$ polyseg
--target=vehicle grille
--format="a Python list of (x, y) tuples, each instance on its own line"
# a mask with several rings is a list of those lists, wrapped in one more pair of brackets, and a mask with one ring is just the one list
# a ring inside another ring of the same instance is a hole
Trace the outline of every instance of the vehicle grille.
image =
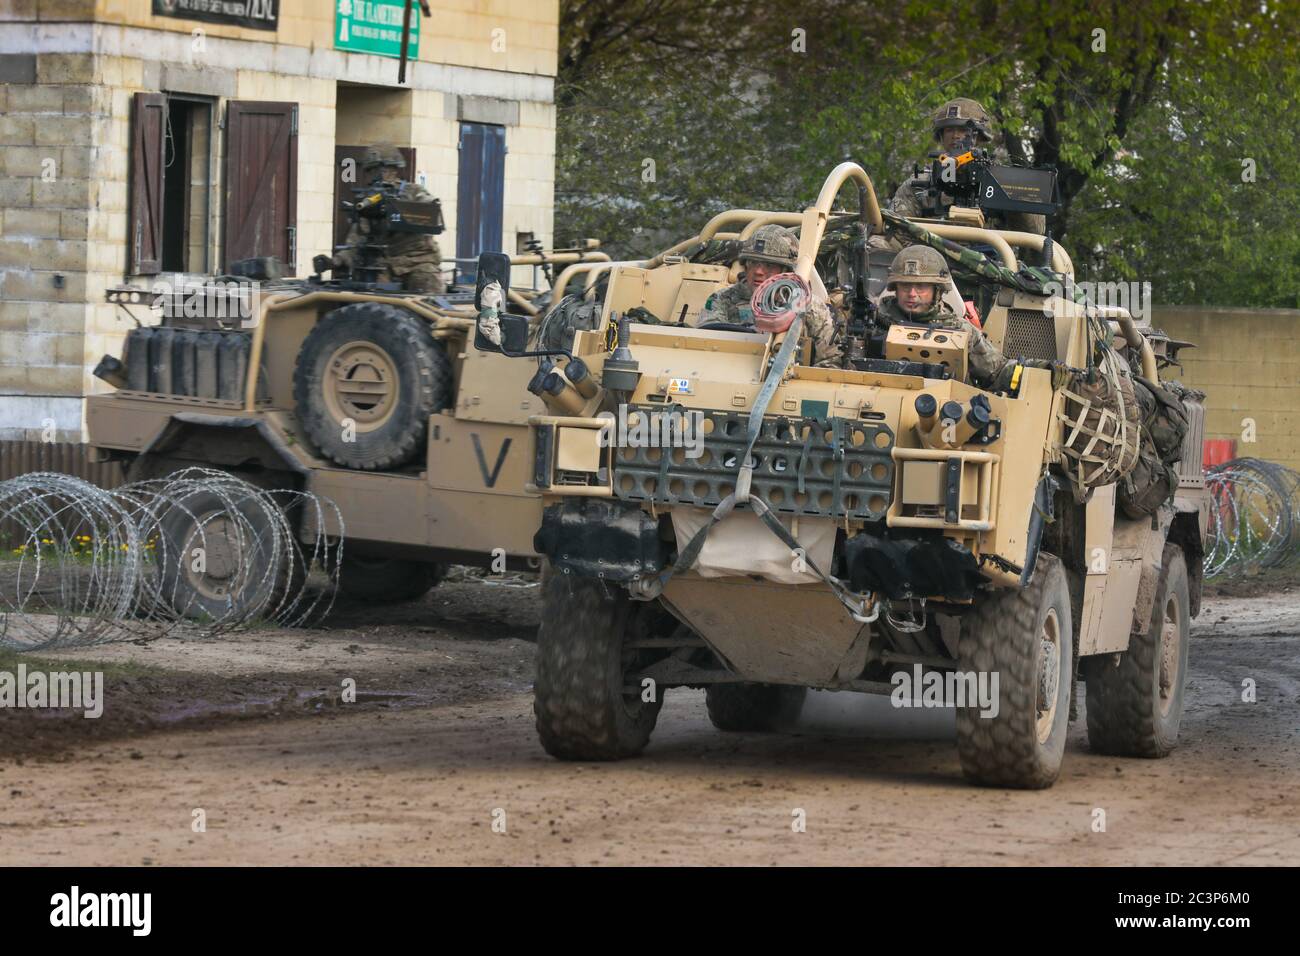
[(1189, 426), (1183, 442), (1181, 459), (1175, 466), (1180, 486), (1191, 485), (1200, 485), (1204, 482), (1203, 469), (1203, 448), (1205, 424), (1205, 410), (1203, 402), (1184, 399), (1183, 406), (1187, 412)]
[(1055, 324), (1052, 318), (1037, 310), (1011, 309), (1008, 314), (1007, 325), (1002, 350), (1003, 354), (1009, 358), (1037, 359), (1054, 361), (1058, 358)]

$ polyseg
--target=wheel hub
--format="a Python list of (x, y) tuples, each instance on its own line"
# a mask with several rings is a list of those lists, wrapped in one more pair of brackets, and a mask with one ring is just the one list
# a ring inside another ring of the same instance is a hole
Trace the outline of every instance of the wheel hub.
[(1167, 715), (1175, 695), (1179, 661), (1179, 650), (1181, 629), (1177, 602), (1171, 598), (1167, 603), (1164, 612), (1161, 633), (1159, 682), (1159, 707), (1162, 715)]
[(1039, 635), (1036, 712), (1037, 716), (1036, 724), (1037, 736), (1040, 743), (1045, 743), (1050, 735), (1055, 719), (1060, 682), (1061, 640), (1059, 620), (1054, 609), (1049, 609)]
[(184, 554), (179, 556), (187, 580), (196, 591), (208, 598), (225, 599), (236, 589), (236, 577), (240, 567), (240, 536), (229, 516), (222, 512), (213, 512), (199, 517), (194, 532), (186, 543)]
[(358, 341), (344, 344), (330, 356), (326, 363), (323, 385), (323, 397), (332, 415), (340, 422), (350, 418), (361, 431), (377, 428), (389, 418), (396, 405), (396, 366), (388, 352), (371, 342)]

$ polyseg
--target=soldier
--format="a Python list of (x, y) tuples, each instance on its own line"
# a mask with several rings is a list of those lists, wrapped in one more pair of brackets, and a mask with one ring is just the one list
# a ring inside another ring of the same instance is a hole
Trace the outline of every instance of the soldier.
[[(723, 322), (753, 328), (755, 323), (751, 303), (755, 289), (770, 277), (793, 270), (797, 256), (798, 241), (793, 233), (779, 225), (769, 224), (759, 228), (742, 244), (739, 257), (744, 273), (739, 281), (708, 296), (697, 323)], [(826, 302), (814, 297), (804, 316), (804, 331), (812, 341), (814, 365), (822, 367), (838, 367), (842, 356), (839, 329)]]
[[(956, 155), (969, 149), (987, 147), (995, 138), (989, 115), (978, 102), (965, 98), (957, 98), (944, 103), (931, 117), (933, 135), (941, 151), (948, 155)], [(925, 215), (935, 216), (935, 211), (926, 211), (935, 202), (930, 196), (932, 168), (927, 166), (902, 184), (895, 193), (890, 204), (893, 212), (909, 218), (915, 218)], [(1021, 213), (1005, 213), (1005, 228), (1044, 234), (1046, 227), (1045, 216)], [(997, 149), (994, 158), (1000, 163), (1006, 163), (1005, 150)], [(946, 206), (948, 201), (941, 194), (938, 200)]]
[[(386, 274), (381, 274), (381, 282), (390, 279), (400, 281), (404, 290), (434, 294), (445, 292), (445, 282), (441, 273), (441, 251), (433, 236), (413, 233), (395, 233), (388, 236), (382, 260)], [(369, 147), (364, 156), (363, 169), (375, 177), (370, 184), (397, 186), (396, 199), (421, 202), (432, 202), (434, 198), (423, 186), (400, 179), (407, 163), (402, 154), (395, 146)], [(351, 269), (357, 260), (355, 248), (370, 231), (370, 220), (360, 217), (351, 227), (346, 240), (348, 247), (335, 257), (336, 264)]]
[(897, 322), (935, 325), (969, 333), (968, 364), (972, 383), (991, 391), (1008, 391), (1016, 365), (1053, 369), (1053, 387), (1061, 387), (1066, 381), (1066, 368), (1059, 363), (1036, 360), (1012, 360), (1003, 355), (984, 333), (965, 317), (957, 314), (942, 296), (950, 285), (950, 274), (945, 256), (931, 247), (917, 244), (907, 247), (897, 254), (890, 266), (886, 288), (894, 290), (894, 297), (882, 296), (878, 310), (878, 320), (890, 324)]

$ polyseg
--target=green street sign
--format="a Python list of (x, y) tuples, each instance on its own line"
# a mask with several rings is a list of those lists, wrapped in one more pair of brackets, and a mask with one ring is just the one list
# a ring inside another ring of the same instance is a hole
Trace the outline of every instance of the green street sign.
[[(400, 58), (405, 0), (336, 0), (336, 23), (334, 43), (336, 49)], [(415, 60), (418, 55), (420, 12), (418, 3), (412, 3), (410, 39), (407, 58)]]

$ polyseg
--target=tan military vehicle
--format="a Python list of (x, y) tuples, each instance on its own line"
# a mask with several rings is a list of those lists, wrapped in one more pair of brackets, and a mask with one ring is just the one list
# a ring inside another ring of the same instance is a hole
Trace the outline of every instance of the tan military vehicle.
[[(540, 520), (540, 500), (523, 489), (531, 469), (525, 422), (545, 406), (523, 389), (529, 373), (517, 362), (465, 347), (473, 322), (472, 289), (425, 297), (377, 283), (321, 281), (320, 273), (308, 280), (254, 283), (209, 279), (196, 287), (171, 289), (160, 298), (143, 289), (115, 289), (108, 297), (129, 307), (154, 304), (164, 309), (163, 325), (134, 328), (121, 358), (106, 357), (96, 372), (117, 390), (88, 400), (89, 439), (102, 457), (127, 461), (130, 478), (149, 478), (194, 465), (222, 468), (268, 489), (301, 489), (329, 498), (339, 506), (343, 525), (326, 531), (346, 538), (340, 587), (354, 596), (376, 600), (406, 600), (436, 584), (447, 562), (516, 568), (537, 566), (531, 538)], [(209, 556), (202, 571), (186, 566), (177, 597), (178, 606), (220, 617), (231, 604), (260, 599), (250, 589), (272, 585), (263, 575), (240, 573), (237, 542), (226, 553)], [(220, 500), (181, 502), (163, 528), (183, 545), (201, 525), (210, 551), (221, 547)], [(610, 258), (589, 242), (586, 248), (515, 256), (514, 266), (557, 269)], [(510, 290), (514, 309), (538, 313), (569, 278), (561, 273), (553, 290), (543, 281)], [(308, 514), (300, 524), (304, 541), (314, 534)]]
[[(562, 759), (617, 759), (645, 748), (669, 687), (705, 687), (710, 718), (720, 730), (769, 730), (798, 713), (808, 688), (888, 694), (898, 705), (955, 705), (962, 770), (975, 782), (1014, 787), (1047, 787), (1058, 777), (1077, 681), (1085, 680), (1088, 734), (1095, 751), (1161, 757), (1175, 745), (1183, 704), (1190, 618), (1198, 612), (1206, 512), (1199, 456), (1201, 406), (1188, 395), (1185, 464), (1152, 513), (1134, 517), (1126, 487), (1145, 420), (1133, 414), (1132, 384), (1157, 379), (1160, 357), (1127, 311), (1064, 298), (1047, 282), (1073, 276), (1069, 254), (1044, 236), (882, 215), (868, 175), (849, 162), (830, 174), (815, 204), (801, 213), (733, 210), (654, 260), (581, 267), (608, 273), (595, 327), (576, 331), (570, 347), (532, 348), (524, 318), (482, 312), (474, 345), (538, 370), (530, 386), (548, 408), (530, 419), (529, 488), (546, 502), (535, 545), (546, 558), (535, 692), (535, 719), (544, 749)], [(694, 327), (706, 297), (735, 278), (736, 264), (716, 261), (718, 249), (770, 222), (798, 229), (797, 277), (850, 312), (842, 368), (813, 368), (793, 328), (773, 336), (727, 327)], [(1008, 390), (990, 393), (967, 382), (967, 333), (899, 323), (873, 333), (860, 308), (872, 273), (868, 236), (884, 233), (925, 239), (953, 260), (956, 294), (980, 302), (984, 333), (1009, 356), (1058, 363), (1074, 383), (1055, 387), (1052, 368), (1021, 366)], [(833, 208), (844, 186), (857, 187), (858, 211)], [(1119, 399), (1100, 384), (1124, 385)]]

